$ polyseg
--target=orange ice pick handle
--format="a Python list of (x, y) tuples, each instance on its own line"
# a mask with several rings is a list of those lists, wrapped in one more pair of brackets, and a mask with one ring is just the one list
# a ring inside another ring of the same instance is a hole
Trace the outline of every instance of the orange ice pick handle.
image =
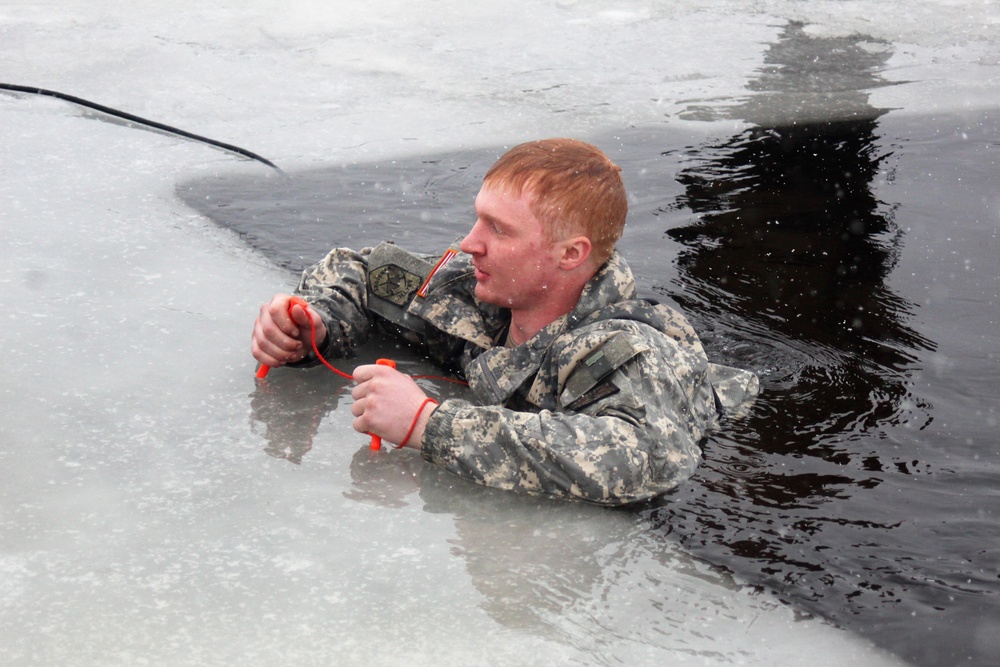
[[(380, 450), (382, 445), (381, 438), (377, 435), (372, 434), (370, 446), (370, 450), (375, 451)], [(381, 365), (388, 366), (395, 369), (397, 363), (393, 360), (383, 358), (376, 361), (376, 365)]]

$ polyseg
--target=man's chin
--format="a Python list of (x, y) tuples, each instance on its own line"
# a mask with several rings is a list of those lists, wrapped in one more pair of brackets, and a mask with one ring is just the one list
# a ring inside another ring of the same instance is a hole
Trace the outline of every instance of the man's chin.
[(474, 292), (475, 297), (481, 302), (500, 306), (504, 305), (500, 298), (480, 282), (477, 282)]

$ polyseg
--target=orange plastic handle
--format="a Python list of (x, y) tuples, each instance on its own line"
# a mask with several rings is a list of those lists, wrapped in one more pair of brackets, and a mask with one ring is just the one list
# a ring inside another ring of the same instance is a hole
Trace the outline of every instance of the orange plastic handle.
[[(308, 303), (300, 297), (294, 296), (289, 300), (288, 309), (289, 318), (291, 316), (292, 306), (299, 305), (304, 309), (308, 309)], [(259, 380), (265, 378), (270, 370), (271, 367), (261, 364), (257, 370), (256, 376)]]
[[(370, 450), (377, 451), (381, 449), (382, 444), (380, 436), (372, 434), (370, 446)], [(376, 360), (376, 365), (381, 365), (388, 366), (394, 369), (396, 368), (396, 362), (393, 360), (384, 358)]]

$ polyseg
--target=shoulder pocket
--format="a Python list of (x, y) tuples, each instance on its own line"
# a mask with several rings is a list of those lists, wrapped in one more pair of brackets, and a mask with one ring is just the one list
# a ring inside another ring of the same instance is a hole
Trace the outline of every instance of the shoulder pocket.
[[(569, 374), (560, 397), (560, 403), (572, 409), (579, 409), (579, 405), (573, 406), (583, 397), (614, 371), (644, 350), (634, 345), (623, 333), (619, 332), (608, 338), (599, 346), (588, 353)], [(598, 396), (595, 400), (607, 395), (606, 393)], [(600, 394), (601, 390), (595, 392)]]

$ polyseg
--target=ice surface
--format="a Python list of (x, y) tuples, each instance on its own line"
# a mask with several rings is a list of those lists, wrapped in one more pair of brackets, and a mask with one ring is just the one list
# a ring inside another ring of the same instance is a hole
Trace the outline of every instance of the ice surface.
[[(4, 383), (0, 393), (0, 658), (4, 665), (77, 664), (767, 664), (894, 664), (894, 659), (819, 621), (802, 617), (766, 593), (753, 594), (669, 543), (651, 538), (633, 516), (482, 491), (438, 474), (405, 453), (369, 459), (336, 378), (274, 379), (271, 392), (255, 390), (247, 344), (257, 304), (286, 284), (289, 276), (181, 204), (172, 193), (177, 180), (214, 172), (267, 169), (198, 144), (106, 121), (54, 100), (2, 94), (0, 100), (0, 291)], [(236, 3), (6, 2), (0, 9), (0, 60), (4, 82), (59, 90), (248, 148), (290, 168), (517, 141), (552, 134), (585, 136), (608, 128), (675, 123), (691, 105), (730, 101), (764, 57), (763, 49), (788, 18), (811, 21), (809, 29), (837, 36), (858, 31), (895, 42), (893, 77), (924, 82), (882, 88), (878, 105), (910, 107), (915, 99), (967, 108), (996, 100), (996, 2), (701, 2), (685, 7), (653, 2), (298, 2), (252, 1)], [(314, 437), (290, 454), (280, 443), (297, 442), (297, 423), (273, 415), (322, 420)]]

